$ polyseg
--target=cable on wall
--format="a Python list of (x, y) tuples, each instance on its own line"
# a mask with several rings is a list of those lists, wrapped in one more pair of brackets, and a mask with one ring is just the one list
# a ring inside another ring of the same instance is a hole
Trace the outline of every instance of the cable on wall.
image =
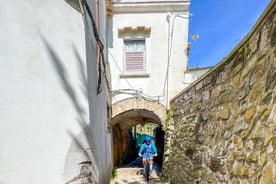
[[(108, 52), (112, 58), (115, 63), (116, 66), (118, 70), (119, 70), (122, 75), (123, 73), (123, 72), (120, 68), (117, 61), (116, 60), (113, 55), (109, 50)], [(131, 85), (131, 84), (127, 78), (124, 78), (127, 82), (129, 86), (133, 89), (135, 88)]]
[(101, 71), (102, 73), (101, 63), (103, 64), (104, 68), (104, 74), (106, 69), (104, 56), (103, 50), (104, 52), (104, 46), (101, 40), (100, 41), (99, 33), (98, 33), (96, 24), (94, 19), (90, 8), (86, 0), (82, 0), (83, 4), (84, 5), (91, 20), (92, 24), (93, 31), (94, 37), (98, 45), (99, 45), (100, 51), (99, 63), (98, 69), (99, 75), (97, 85), (97, 94), (101, 93), (102, 89), (101, 84), (102, 86), (102, 82)]
[(164, 100), (164, 96), (151, 96), (146, 94), (141, 91), (133, 89), (120, 89), (112, 91), (112, 94), (113, 96), (123, 94), (130, 95), (136, 97), (137, 99), (140, 98), (150, 101), (156, 102), (160, 103), (159, 102)]

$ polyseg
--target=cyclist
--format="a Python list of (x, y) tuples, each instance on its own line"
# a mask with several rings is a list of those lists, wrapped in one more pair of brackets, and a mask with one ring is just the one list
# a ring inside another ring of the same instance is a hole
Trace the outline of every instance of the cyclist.
[(144, 168), (145, 171), (146, 163), (146, 158), (149, 157), (150, 165), (150, 171), (152, 171), (153, 165), (153, 156), (157, 156), (157, 150), (156, 146), (152, 142), (151, 137), (147, 136), (143, 142), (143, 143), (140, 148), (139, 152), (139, 156), (141, 157), (143, 152), (143, 157), (142, 161)]

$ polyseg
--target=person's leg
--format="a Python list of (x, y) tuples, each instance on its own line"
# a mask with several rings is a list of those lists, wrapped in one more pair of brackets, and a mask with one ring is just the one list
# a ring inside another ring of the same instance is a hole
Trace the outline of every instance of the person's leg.
[(144, 168), (146, 165), (146, 158), (143, 158), (142, 161)]
[(154, 158), (150, 157), (150, 171), (152, 171), (153, 167), (153, 159)]
[(142, 161), (144, 168), (143, 166), (145, 172), (146, 164), (146, 158), (143, 158)]

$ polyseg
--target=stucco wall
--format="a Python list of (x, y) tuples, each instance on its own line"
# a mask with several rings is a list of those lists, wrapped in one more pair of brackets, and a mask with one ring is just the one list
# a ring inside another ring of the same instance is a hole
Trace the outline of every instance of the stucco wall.
[[(148, 3), (146, 2), (134, 4), (128, 4), (129, 2), (124, 1), (113, 4), (114, 10), (109, 35), (110, 39), (109, 50), (109, 60), (111, 64), (112, 78), (112, 90), (125, 89), (142, 89), (142, 92), (147, 95), (153, 96), (152, 98), (157, 100), (157, 96), (160, 96), (159, 102), (166, 105), (166, 95), (167, 95), (165, 82), (168, 59), (168, 49), (172, 47), (171, 51), (169, 73), (169, 98), (175, 95), (179, 92), (184, 89), (183, 81), (184, 79), (184, 72), (187, 66), (187, 54), (186, 50), (188, 35), (188, 17), (189, 1), (178, 5), (176, 2), (168, 2), (162, 3), (159, 1), (155, 3)], [(145, 37), (146, 53), (146, 76), (140, 77), (127, 76), (121, 77), (124, 72), (124, 57), (123, 53), (124, 39), (140, 39)], [(118, 33), (118, 29), (121, 29), (125, 27), (136, 27), (138, 26), (144, 26), (151, 29), (150, 33), (144, 34), (130, 34), (123, 36)], [(118, 95), (113, 98), (114, 103), (125, 98), (133, 97), (134, 96)], [(171, 45), (169, 39), (173, 40)]]
[(211, 69), (211, 67), (207, 67), (205, 68), (189, 69), (186, 71), (185, 70), (184, 76), (184, 80), (183, 82), (185, 87), (183, 88), (185, 89), (187, 87), (199, 78), (205, 73), (209, 70)]
[(271, 184), (276, 183), (276, 82), (276, 27), (275, 23), (276, 17), (276, 2), (272, 0), (269, 6), (250, 32), (238, 46), (221, 62), (187, 89), (175, 97), (171, 102), (170, 121), (168, 121), (166, 136), (166, 147), (163, 172), (168, 176), (171, 183), (252, 183)]
[[(47, 1), (15, 1), (1, 1), (0, 12), (0, 21), (2, 25), (0, 32), (0, 72), (1, 76), (0, 87), (0, 183), (9, 184), (27, 183), (31, 184), (44, 183), (60, 184), (65, 183), (79, 175), (82, 166), (81, 162), (92, 161), (92, 171), (94, 180), (101, 183), (108, 179), (111, 161), (110, 147), (111, 147), (110, 135), (107, 130), (107, 106), (109, 97), (104, 87), (102, 94), (96, 95), (96, 65), (94, 52), (95, 48), (95, 43), (92, 32), (91, 27), (84, 24), (81, 14), (70, 6), (67, 2), (51, 0)], [(85, 27), (87, 36), (85, 40)]]

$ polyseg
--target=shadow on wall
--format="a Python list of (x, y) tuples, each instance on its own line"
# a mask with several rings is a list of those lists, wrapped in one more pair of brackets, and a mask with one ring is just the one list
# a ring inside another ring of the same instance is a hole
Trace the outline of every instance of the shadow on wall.
[(158, 155), (155, 159), (155, 161), (160, 167), (161, 169), (162, 167), (163, 162), (164, 146), (164, 137), (165, 133), (162, 129), (162, 127), (157, 127), (155, 130), (155, 140), (156, 144), (155, 142), (158, 151)]
[(77, 0), (66, 0), (64, 1), (72, 7), (79, 12), (81, 12), (79, 4), (79, 1)]
[[(65, 165), (64, 172), (66, 182), (68, 183), (76, 182), (78, 180), (84, 182), (87, 180), (91, 180), (97, 181), (97, 179), (90, 177), (98, 176), (98, 170), (93, 157), (92, 151), (95, 146), (95, 142), (93, 138), (93, 134), (89, 121), (89, 125), (86, 119), (85, 110), (81, 104), (78, 100), (77, 93), (77, 89), (70, 83), (67, 72), (62, 60), (58, 55), (58, 54), (45, 38), (44, 36), (40, 34), (43, 42), (46, 48), (50, 61), (53, 66), (60, 81), (62, 87), (65, 93), (70, 101), (78, 116), (76, 117), (77, 121), (82, 128), (82, 132), (77, 135), (75, 135), (71, 130), (66, 130), (72, 139), (71, 145), (68, 151)], [(85, 67), (78, 51), (76, 47), (73, 44), (72, 48), (75, 58), (76, 63), (77, 61), (80, 84), (79, 88), (84, 96), (87, 103), (88, 103), (87, 83), (87, 79), (85, 73)], [(79, 172), (81, 173), (77, 176), (72, 176), (76, 178), (73, 178), (68, 176)], [(84, 169), (91, 166), (92, 174), (88, 169)], [(69, 182), (67, 182), (68, 180), (72, 180)]]
[(108, 48), (114, 48), (113, 41), (113, 18), (108, 16), (107, 19), (107, 36), (109, 39), (107, 41)]

